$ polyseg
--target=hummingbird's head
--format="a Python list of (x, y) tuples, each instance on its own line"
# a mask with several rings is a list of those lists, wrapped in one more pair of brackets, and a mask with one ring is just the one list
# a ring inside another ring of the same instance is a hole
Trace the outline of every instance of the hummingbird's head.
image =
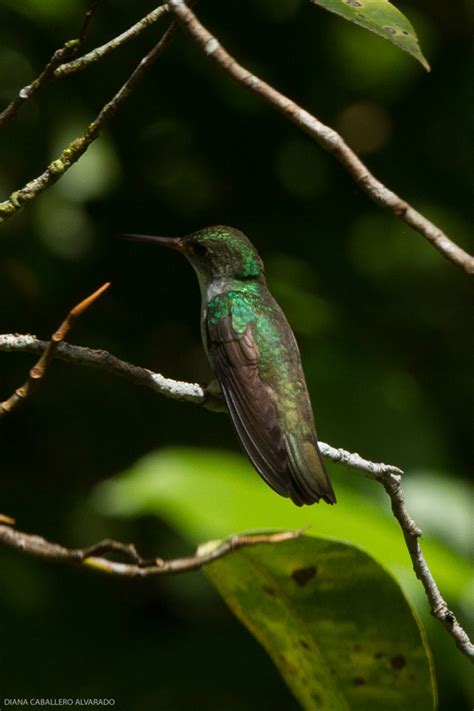
[(208, 283), (214, 280), (224, 279), (248, 281), (253, 280), (262, 280), (264, 273), (264, 265), (256, 249), (245, 235), (238, 230), (231, 227), (221, 226), (217, 226), (203, 229), (181, 239), (181, 250), (192, 264), (201, 282)]
[(220, 226), (206, 228), (181, 238), (157, 237), (141, 235), (127, 235), (128, 238), (152, 242), (173, 248), (183, 253), (194, 267), (202, 287), (206, 287), (215, 280), (236, 280), (249, 281), (253, 280), (262, 281), (264, 277), (264, 265), (255, 248), (246, 236), (238, 230), (231, 227)]

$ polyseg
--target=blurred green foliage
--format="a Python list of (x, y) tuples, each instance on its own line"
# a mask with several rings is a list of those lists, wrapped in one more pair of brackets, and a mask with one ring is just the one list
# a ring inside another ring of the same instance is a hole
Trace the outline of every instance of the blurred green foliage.
[[(267, 263), (268, 281), (296, 329), (322, 440), (405, 468), (408, 504), (423, 525), (426, 553), (456, 614), (468, 625), (467, 546), (463, 521), (469, 519), (470, 382), (472, 333), (466, 328), (470, 290), (467, 278), (416, 234), (372, 205), (337, 164), (282, 118), (219, 72), (181, 35), (92, 150), (63, 180), (1, 228), (0, 331), (49, 335), (74, 303), (109, 278), (114, 288), (76, 325), (73, 342), (108, 349), (121, 357), (181, 379), (206, 382), (211, 375), (200, 345), (198, 288), (190, 268), (179, 256), (116, 241), (122, 231), (180, 235), (209, 224), (228, 223), (247, 232)], [(410, 58), (387, 43), (300, 0), (243, 2), (201, 4), (200, 16), (244, 63), (346, 135), (378, 177), (422, 209), (467, 247), (474, 170), (466, 144), (472, 102), (466, 68), (471, 56), (468, 3), (414, 0), (400, 7), (414, 23), (433, 70), (429, 76)], [(44, 565), (2, 552), (0, 694), (115, 696), (123, 708), (293, 709), (297, 707), (264, 652), (227, 611), (201, 574), (131, 585)], [(178, 503), (188, 508), (186, 536), (159, 501), (127, 518), (97, 515), (86, 503), (95, 485), (132, 466), (142, 455), (167, 445), (238, 449), (227, 418), (162, 398), (105, 374), (56, 363), (34, 398), (1, 425), (1, 512), (15, 516), (20, 527), (71, 545), (85, 545), (107, 536), (136, 542), (145, 555), (175, 556), (188, 551), (207, 512), (220, 518), (221, 535), (233, 532), (232, 509), (219, 498), (221, 471), (216, 472), (207, 500), (192, 506), (201, 489), (183, 481)], [(99, 65), (48, 87), (1, 132), (0, 190), (5, 196), (42, 171), (68, 137), (84, 128), (161, 33), (156, 26)], [(381, 512), (388, 506), (376, 484), (333, 466), (339, 504), (300, 512), (271, 493), (247, 467), (238, 486), (251, 487), (246, 506), (258, 527), (301, 517), (335, 537), (361, 543), (393, 568), (422, 611), (426, 609), (394, 522)], [(0, 100), (3, 105), (38, 73), (56, 48), (78, 32), (86, 2), (0, 1)], [(438, 623), (425, 618), (439, 683), (441, 710), (468, 707), (468, 665)], [(102, 4), (90, 29), (88, 48), (108, 40), (151, 9), (150, 2)], [(32, 357), (0, 353), (0, 389), (6, 396), (23, 381)]]

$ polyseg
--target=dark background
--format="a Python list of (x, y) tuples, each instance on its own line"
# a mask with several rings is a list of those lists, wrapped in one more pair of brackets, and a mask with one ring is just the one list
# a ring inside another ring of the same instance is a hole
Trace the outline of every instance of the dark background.
[[(0, 331), (50, 335), (72, 305), (109, 279), (113, 289), (76, 325), (71, 341), (109, 350), (118, 356), (176, 378), (204, 382), (211, 376), (200, 345), (198, 286), (189, 266), (177, 255), (116, 240), (122, 231), (181, 235), (210, 224), (230, 224), (250, 235), (266, 262), (269, 283), (296, 330), (323, 440), (423, 474), (426, 488), (442, 479), (450, 496), (468, 475), (472, 412), (468, 389), (472, 339), (469, 279), (414, 232), (370, 202), (339, 165), (280, 115), (222, 75), (181, 33), (97, 142), (63, 180), (2, 226), (0, 269)], [(247, 66), (341, 132), (382, 181), (413, 203), (468, 249), (473, 172), (468, 140), (473, 106), (469, 77), (471, 18), (467, 3), (414, 0), (402, 7), (414, 24), (433, 71), (429, 75), (412, 59), (381, 40), (301, 0), (201, 3), (199, 14), (226, 46)], [(0, 696), (115, 696), (119, 708), (296, 709), (296, 705), (265, 653), (228, 611), (203, 578), (190, 598), (175, 594), (178, 582), (187, 587), (200, 573), (173, 582), (123, 583), (68, 569), (54, 568), (2, 551)], [(175, 555), (189, 553), (189, 543), (158, 518), (105, 519), (94, 528), (87, 525), (87, 501), (96, 484), (124, 470), (145, 453), (164, 445), (239, 448), (226, 418), (160, 397), (104, 373), (55, 362), (43, 387), (25, 406), (1, 422), (1, 512), (16, 517), (19, 527), (71, 545), (87, 545), (103, 534), (137, 542), (145, 554)], [(95, 66), (46, 88), (1, 132), (0, 190), (5, 197), (40, 172), (93, 118), (164, 29), (164, 21)], [(86, 4), (61, 0), (16, 2), (0, 1), (0, 97), (2, 106), (40, 71), (54, 50), (77, 33)], [(430, 627), (443, 709), (469, 708), (464, 661), (445, 634)], [(152, 3), (103, 0), (92, 25), (86, 48), (106, 41), (153, 8)], [(7, 397), (25, 378), (32, 356), (0, 353), (0, 397)], [(461, 589), (454, 610), (464, 616)]]

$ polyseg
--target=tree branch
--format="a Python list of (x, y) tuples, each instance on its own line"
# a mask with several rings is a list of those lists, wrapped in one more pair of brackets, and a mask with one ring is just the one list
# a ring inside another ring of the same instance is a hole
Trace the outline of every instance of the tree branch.
[(419, 542), (422, 532), (408, 512), (402, 490), (399, 476), (388, 473), (384, 473), (372, 477), (381, 483), (390, 499), (392, 511), (402, 530), (415, 574), (422, 584), (429, 602), (432, 616), (441, 622), (447, 631), (453, 638), (458, 648), (474, 663), (474, 645), (465, 631), (459, 623), (442, 596), (434, 578), (423, 555)]
[[(107, 539), (84, 549), (69, 549), (38, 536), (21, 532), (9, 526), (0, 523), (0, 545), (52, 563), (63, 563), (80, 567), (84, 566), (108, 574), (124, 578), (142, 578), (160, 575), (171, 575), (196, 570), (241, 548), (264, 544), (274, 544), (297, 538), (301, 535), (301, 531), (287, 531), (271, 534), (249, 535), (236, 535), (215, 546), (208, 544), (201, 545), (194, 556), (165, 561), (159, 558), (151, 559), (144, 559), (138, 554), (134, 545)], [(131, 562), (119, 562), (103, 557), (106, 553), (119, 553)]]
[[(63, 342), (58, 347), (55, 356), (70, 363), (95, 367), (113, 373), (133, 383), (147, 387), (159, 394), (171, 398), (203, 405), (209, 405), (204, 388), (200, 385), (173, 380), (145, 368), (133, 365), (117, 358), (104, 350), (94, 350), (89, 348), (71, 345)], [(7, 351), (42, 353), (47, 346), (47, 342), (38, 340), (34, 335), (5, 334), (0, 336), (0, 350)]]
[[(222, 401), (217, 395), (211, 395), (207, 389), (199, 384), (173, 380), (151, 370), (134, 365), (119, 359), (104, 350), (96, 350), (64, 343), (59, 344), (54, 356), (71, 363), (99, 368), (110, 372), (132, 382), (149, 388), (161, 395), (174, 399), (201, 405), (215, 411), (223, 410)], [(363, 472), (373, 478), (385, 473), (399, 475), (403, 473), (397, 466), (375, 463), (362, 458), (358, 453), (350, 453), (343, 449), (338, 449), (319, 441), (319, 448), (324, 457), (336, 463), (340, 463)], [(41, 341), (32, 335), (2, 334), (0, 338), (0, 351), (42, 353), (48, 346), (47, 342)]]
[(0, 224), (17, 213), (25, 203), (34, 199), (41, 192), (56, 182), (86, 151), (90, 145), (99, 135), (103, 127), (116, 113), (144, 77), (147, 71), (169, 45), (175, 33), (176, 27), (174, 21), (166, 31), (159, 42), (153, 48), (140, 62), (124, 84), (109, 102), (105, 104), (95, 119), (87, 128), (83, 135), (71, 142), (67, 148), (63, 150), (60, 156), (49, 165), (43, 173), (32, 180), (19, 190), (11, 194), (9, 198), (0, 204)]
[(155, 9), (125, 31), (105, 44), (94, 49), (82, 56), (66, 63), (64, 63), (54, 69), (54, 78), (60, 78), (75, 73), (96, 62), (111, 52), (137, 36), (143, 31), (157, 21), (168, 12), (168, 5), (161, 5)]
[(366, 166), (349, 147), (335, 130), (325, 125), (314, 116), (242, 66), (222, 47), (220, 43), (200, 22), (183, 0), (169, 0), (168, 4), (171, 11), (189, 35), (211, 60), (235, 80), (261, 97), (277, 110), (317, 141), (321, 147), (331, 153), (342, 165), (373, 201), (390, 211), (423, 236), (448, 259), (469, 274), (474, 276), (474, 258), (457, 245), (440, 229), (372, 175)]
[(73, 308), (56, 332), (52, 336), (51, 340), (43, 351), (38, 361), (31, 369), (27, 380), (21, 387), (16, 390), (10, 398), (3, 402), (0, 402), (0, 418), (9, 413), (23, 402), (38, 386), (44, 377), (49, 364), (54, 357), (56, 351), (59, 345), (64, 339), (71, 329), (76, 319), (98, 298), (99, 298), (110, 285), (110, 283), (106, 283), (91, 295)]
[(91, 21), (100, 1), (96, 0), (86, 14), (82, 27), (77, 38), (66, 42), (63, 47), (56, 50), (40, 75), (32, 82), (20, 90), (17, 95), (10, 103), (0, 114), (0, 129), (18, 112), (22, 106), (36, 94), (43, 86), (54, 78), (57, 68), (77, 52), (85, 37)]
[[(319, 447), (323, 456), (333, 462), (340, 463), (361, 472), (367, 477), (379, 482), (384, 488), (390, 499), (393, 513), (402, 530), (415, 573), (423, 585), (434, 617), (440, 621), (455, 641), (459, 649), (474, 662), (474, 646), (443, 598), (425, 560), (419, 544), (421, 531), (408, 513), (400, 483), (403, 471), (397, 467), (363, 459), (359, 454), (336, 448), (319, 441)], [(212, 400), (207, 390), (200, 385), (168, 379), (159, 374), (123, 361), (105, 351), (75, 346), (62, 342), (58, 347), (54, 355), (68, 362), (100, 368), (173, 399), (189, 401), (216, 410), (222, 409), (219, 399)], [(42, 353), (49, 344), (29, 335), (5, 334), (0, 336), (0, 351)], [(39, 541), (40, 550), (44, 551), (43, 540), (36, 537), (17, 539), (13, 533), (5, 533), (5, 527), (0, 527), (0, 542), (13, 539), (12, 547), (23, 548), (17, 541)], [(170, 562), (170, 572), (194, 569), (195, 558), (179, 562)], [(105, 571), (121, 574), (124, 564), (100, 562), (91, 566), (105, 566)], [(52, 559), (52, 555), (37, 554)], [(191, 567), (186, 567), (191, 560)]]

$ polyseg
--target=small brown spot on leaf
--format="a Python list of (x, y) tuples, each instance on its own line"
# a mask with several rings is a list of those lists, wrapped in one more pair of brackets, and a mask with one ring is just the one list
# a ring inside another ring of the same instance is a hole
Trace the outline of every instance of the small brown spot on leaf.
[(310, 649), (310, 645), (304, 640), (300, 640), (300, 646), (304, 649), (308, 650)]
[(362, 677), (358, 676), (353, 679), (353, 685), (356, 686), (362, 686), (366, 684), (366, 680)]
[(308, 566), (310, 567), (295, 569), (291, 574), (291, 576), (298, 586), (304, 587), (316, 574), (317, 570), (316, 566)]
[(345, 0), (347, 4), (353, 7), (362, 7), (362, 3), (357, 0)]
[(297, 677), (298, 675), (298, 670), (296, 666), (289, 661), (285, 655), (279, 653), (279, 657), (284, 667), (286, 668), (287, 672), (293, 676)]
[(375, 653), (374, 656), (375, 659), (380, 659), (384, 657), (385, 656), (383, 652), (381, 651), (379, 651)]
[(353, 651), (356, 653), (360, 653), (362, 650), (362, 645), (358, 644), (355, 644), (353, 647)]
[(265, 585), (263, 585), (262, 588), (264, 592), (270, 596), (275, 597), (277, 597), (277, 591), (273, 588), (269, 586)]
[(404, 656), (402, 655), (397, 655), (391, 658), (391, 664), (394, 669), (401, 669), (406, 666), (406, 661)]
[(384, 29), (391, 34), (396, 34), (396, 30), (392, 27), (391, 26), (388, 26), (384, 27)]

